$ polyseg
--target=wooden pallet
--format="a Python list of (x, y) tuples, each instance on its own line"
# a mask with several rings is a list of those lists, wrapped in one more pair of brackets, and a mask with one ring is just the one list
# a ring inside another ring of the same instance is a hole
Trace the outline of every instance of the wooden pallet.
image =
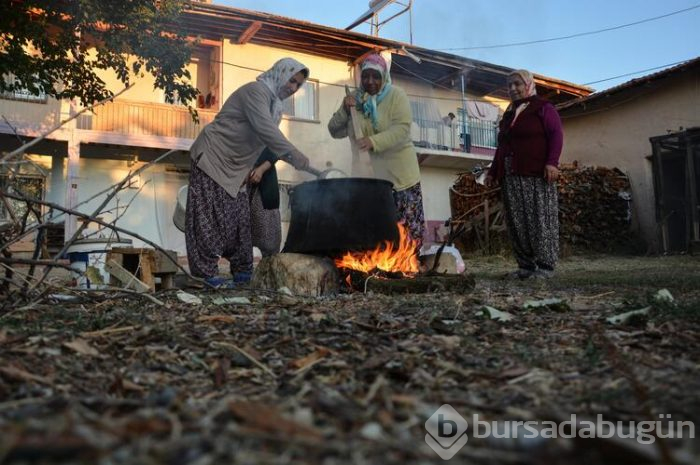
[(488, 255), (492, 252), (492, 236), (503, 233), (506, 229), (505, 220), (502, 202), (492, 202), (487, 198), (464, 214), (463, 218), (456, 221), (452, 221), (452, 228), (459, 233), (455, 235), (463, 240), (475, 240), (477, 249)]
[[(171, 289), (173, 285), (173, 278), (178, 269), (176, 265), (162, 251), (148, 248), (114, 248), (108, 252), (106, 259), (106, 267), (110, 275), (110, 285), (132, 288), (140, 292), (155, 291), (156, 287), (156, 278), (161, 278), (160, 289)], [(174, 251), (167, 251), (167, 255), (176, 260), (178, 254)]]

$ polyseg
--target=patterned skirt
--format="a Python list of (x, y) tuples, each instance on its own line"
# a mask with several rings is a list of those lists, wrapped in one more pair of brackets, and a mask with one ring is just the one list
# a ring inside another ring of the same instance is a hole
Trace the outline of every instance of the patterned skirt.
[(187, 203), (185, 236), (189, 268), (193, 276), (208, 278), (218, 275), (218, 262), (221, 257), (229, 260), (232, 274), (239, 272), (252, 272), (253, 257), (252, 250), (249, 196), (247, 192), (242, 191), (234, 198), (193, 162), (191, 166)]
[(534, 270), (538, 269), (553, 270), (558, 260), (559, 246), (558, 196), (556, 183), (549, 183), (542, 177), (520, 176), (510, 174), (511, 158), (507, 157), (505, 161), (506, 175), (504, 179), (502, 192), (505, 210), (505, 218), (516, 261), (521, 269)]
[(394, 198), (400, 222), (407, 226), (412, 239), (417, 242), (417, 250), (419, 251), (422, 246), (426, 229), (425, 222), (421, 185), (418, 183), (411, 187), (401, 191), (393, 191)]

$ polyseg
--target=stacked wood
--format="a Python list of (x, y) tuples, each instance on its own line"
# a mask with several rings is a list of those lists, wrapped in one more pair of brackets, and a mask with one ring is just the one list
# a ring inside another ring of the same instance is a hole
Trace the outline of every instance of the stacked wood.
[(631, 189), (628, 177), (617, 168), (593, 167), (573, 167), (563, 167), (560, 171), (559, 196), (560, 237), (562, 242), (578, 247), (597, 249), (605, 248), (628, 241), (630, 237), (631, 207)]
[[(561, 167), (558, 185), (559, 199), (560, 237), (561, 243), (578, 249), (608, 250), (613, 247), (627, 243), (631, 238), (630, 226), (631, 218), (631, 189), (628, 177), (617, 168), (593, 167), (581, 167), (574, 165)], [(491, 243), (501, 230), (495, 231), (494, 227), (503, 225), (493, 217), (501, 209), (502, 203), (499, 197), (499, 189), (490, 189), (477, 183), (475, 173), (461, 173), (450, 190), (450, 202), (453, 227), (457, 225), (463, 226), (465, 231), (460, 238), (461, 244), (466, 251), (480, 250), (492, 253), (493, 245)], [(490, 221), (485, 221), (487, 214)]]
[(488, 188), (476, 182), (477, 176), (473, 173), (469, 172), (459, 173), (457, 180), (450, 188), (449, 195), (452, 218), (453, 222), (465, 221), (478, 215), (483, 211), (479, 208), (486, 199), (493, 205), (499, 202), (498, 195), (499, 189)]
[(475, 182), (480, 173), (465, 172), (459, 174), (454, 184), (450, 189), (451, 225), (451, 236), (460, 250), (467, 253), (479, 251), (488, 254), (500, 250), (503, 244), (507, 242), (506, 232), (502, 210), (502, 204), (499, 197), (500, 188), (490, 188)]

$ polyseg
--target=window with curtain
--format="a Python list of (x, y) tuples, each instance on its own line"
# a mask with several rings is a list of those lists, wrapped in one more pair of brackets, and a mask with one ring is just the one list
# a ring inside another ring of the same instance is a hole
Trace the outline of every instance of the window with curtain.
[(317, 111), (318, 105), (318, 81), (307, 80), (301, 88), (293, 95), (284, 101), (285, 106), (284, 115), (295, 118), (318, 121)]

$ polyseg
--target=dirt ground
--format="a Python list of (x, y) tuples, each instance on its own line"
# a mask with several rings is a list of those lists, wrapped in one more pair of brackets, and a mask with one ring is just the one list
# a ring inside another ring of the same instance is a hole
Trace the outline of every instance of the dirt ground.
[[(76, 295), (57, 294), (37, 305), (0, 311), (0, 464), (313, 464), (413, 464), (444, 463), (426, 441), (426, 421), (434, 427), (436, 410), (446, 403), (468, 421), (476, 416), (503, 431), (516, 421), (537, 421), (539, 435), (519, 438), (479, 437), (472, 422), (466, 432), (467, 442), (448, 462), (464, 464), (699, 464), (699, 441), (688, 437), (665, 439), (646, 435), (646, 445), (632, 438), (550, 438), (539, 428), (547, 422), (601, 418), (613, 422), (671, 421), (700, 423), (700, 258), (690, 256), (646, 257), (576, 256), (563, 260), (554, 279), (514, 281), (503, 277), (515, 267), (511, 259), (499, 257), (467, 258), (467, 270), (476, 280), (472, 293), (385, 295), (344, 294), (325, 298), (305, 298), (252, 289), (164, 291), (150, 299), (131, 294), (93, 292)], [(608, 318), (642, 308), (644, 313), (619, 324), (608, 323)]]

